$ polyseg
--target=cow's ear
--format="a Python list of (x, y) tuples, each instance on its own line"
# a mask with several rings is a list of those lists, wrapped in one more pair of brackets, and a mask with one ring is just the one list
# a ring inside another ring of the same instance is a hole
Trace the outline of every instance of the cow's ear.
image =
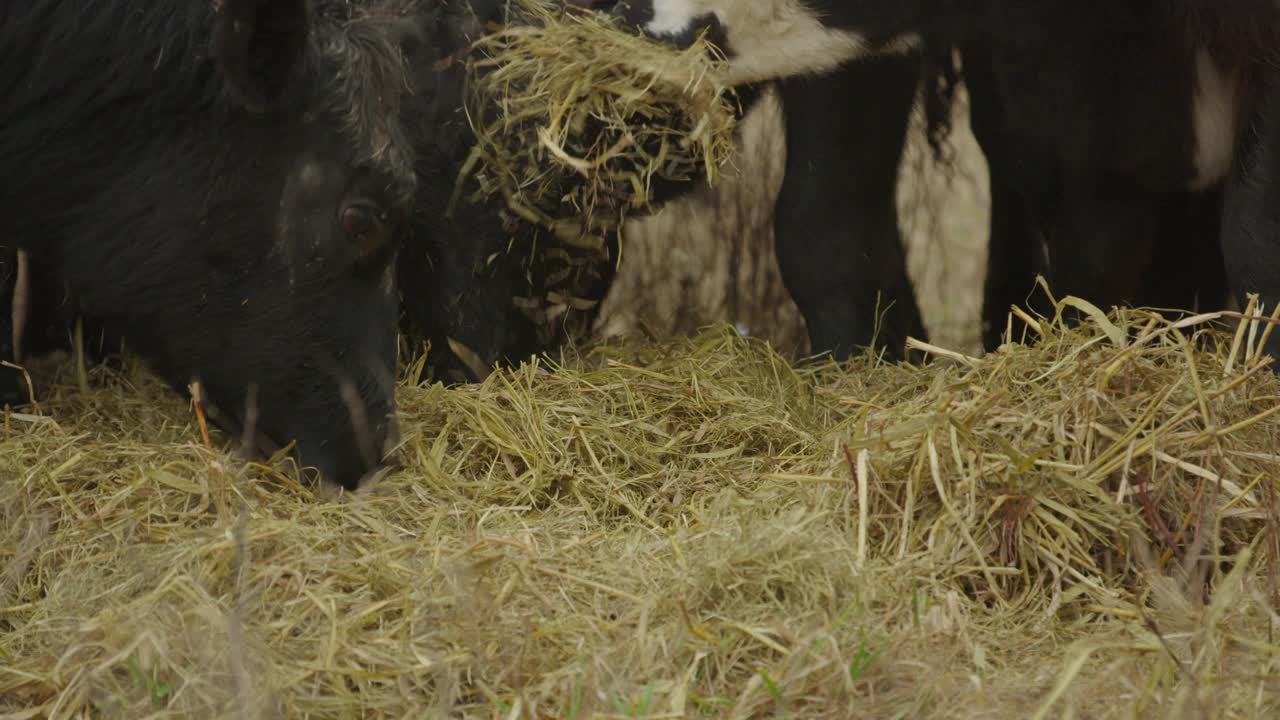
[(309, 0), (214, 0), (217, 15), (212, 42), (213, 54), (228, 85), (251, 109), (262, 110), (283, 94), (294, 67), (302, 60), (310, 30), (311, 16)]

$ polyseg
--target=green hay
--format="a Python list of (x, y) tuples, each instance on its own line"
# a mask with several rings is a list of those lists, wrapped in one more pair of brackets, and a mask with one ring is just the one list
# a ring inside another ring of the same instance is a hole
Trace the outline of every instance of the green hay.
[(648, 207), (654, 180), (688, 180), (702, 173), (710, 183), (733, 152), (736, 121), (731, 91), (718, 80), (723, 61), (712, 44), (704, 39), (681, 51), (618, 27), (618, 22), (603, 15), (564, 8), (559, 0), (514, 0), (512, 23), (476, 41), (468, 59), (467, 112), (478, 141), (458, 187), (473, 200), (498, 195), (520, 217), (548, 230), (563, 247), (603, 253), (605, 236), (617, 229), (626, 211)]
[(1017, 321), (1018, 334), (1040, 335), (1036, 346), (1011, 345), (979, 361), (938, 349), (929, 368), (887, 365), (866, 359), (799, 370), (728, 328), (661, 345), (602, 345), (550, 372), (538, 365), (496, 373), (478, 387), (401, 387), (404, 468), (364, 491), (335, 499), (316, 496), (284, 461), (248, 465), (224, 450), (205, 450), (189, 409), (138, 370), (93, 370), (82, 392), (68, 363), (36, 413), (4, 416), (0, 455), (0, 712), (9, 717), (456, 717), (513, 718), (664, 717), (1269, 717), (1280, 711), (1274, 623), (1280, 383), (1257, 357), (1265, 323), (1253, 318), (1228, 335), (1209, 329), (1226, 315), (1171, 322), (1146, 311), (1118, 311), (1069, 330), (1056, 320)]

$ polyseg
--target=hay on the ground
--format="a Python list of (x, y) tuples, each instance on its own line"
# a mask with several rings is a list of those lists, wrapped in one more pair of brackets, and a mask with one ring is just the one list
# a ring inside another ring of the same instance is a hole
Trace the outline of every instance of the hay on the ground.
[(604, 346), (551, 372), (532, 365), (466, 388), (402, 387), (405, 468), (369, 490), (335, 501), (316, 497), (283, 463), (244, 464), (227, 452), (204, 449), (190, 410), (141, 373), (95, 371), (83, 393), (72, 380), (47, 390), (38, 414), (4, 416), (0, 446), (0, 711), (11, 717), (395, 717), (578, 718), (601, 717), (1274, 717), (1280, 706), (1275, 639), (1280, 384), (1256, 353), (1266, 324), (1248, 321), (1233, 335), (1211, 331), (1212, 315), (1173, 323), (1149, 312), (1123, 311), (1070, 328), (1043, 318), (1017, 324), (1040, 341), (974, 360), (955, 353), (926, 368), (855, 362), (795, 370), (771, 350), (725, 329), (665, 345)]
[(616, 230), (625, 211), (647, 207), (654, 181), (686, 181), (703, 176), (710, 183), (733, 151), (736, 120), (732, 91), (719, 80), (723, 58), (705, 37), (682, 51), (624, 29), (615, 18), (565, 7), (557, 0), (513, 0), (511, 23), (477, 40), (468, 59), (467, 112), (478, 141), (459, 181), (459, 190), (472, 200), (499, 194), (520, 217), (553, 232), (558, 241), (569, 247), (603, 250), (605, 234)]

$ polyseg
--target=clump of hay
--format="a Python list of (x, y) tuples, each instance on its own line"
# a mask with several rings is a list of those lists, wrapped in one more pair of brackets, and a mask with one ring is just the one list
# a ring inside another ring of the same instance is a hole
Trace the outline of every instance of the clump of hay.
[(940, 360), (924, 368), (858, 361), (795, 370), (769, 348), (724, 328), (672, 343), (601, 346), (550, 371), (533, 364), (464, 388), (401, 387), (405, 468), (374, 487), (337, 501), (317, 497), (285, 463), (244, 463), (225, 451), (206, 449), (190, 410), (144, 375), (94, 370), (84, 392), (73, 381), (49, 389), (38, 412), (6, 415), (0, 427), (0, 708), (21, 717), (130, 716), (495, 717), (835, 717), (1272, 716), (1280, 709), (1270, 629), (1276, 603), (1280, 384), (1256, 352), (1267, 326), (1251, 307), (1234, 334), (1210, 327), (1227, 314), (1169, 320), (1144, 310), (1103, 314), (1071, 299), (1087, 316), (1079, 327), (1027, 316), (1017, 328), (1039, 340), (978, 359), (924, 346)]
[(472, 157), (459, 180), (460, 192), (473, 182), (472, 199), (500, 195), (519, 217), (551, 231), (558, 242), (569, 247), (604, 252), (603, 236), (615, 230), (626, 210), (647, 207), (654, 181), (687, 181), (703, 175), (710, 183), (733, 151), (736, 120), (732, 91), (719, 80), (723, 59), (713, 44), (703, 38), (682, 51), (638, 35), (602, 14), (566, 9), (557, 0), (513, 0), (511, 23), (476, 41), (468, 61), (467, 112), (477, 139)]

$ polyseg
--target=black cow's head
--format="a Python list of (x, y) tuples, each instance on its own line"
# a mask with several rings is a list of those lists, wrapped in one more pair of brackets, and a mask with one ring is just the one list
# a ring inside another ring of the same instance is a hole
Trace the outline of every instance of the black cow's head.
[(469, 2), (430, 4), (419, 13), (422, 41), (405, 44), (413, 91), (403, 104), (401, 116), (414, 149), (417, 191), (412, 220), (412, 238), (401, 255), (399, 269), (405, 335), (417, 346), (422, 340), (431, 343), (425, 364), (433, 378), (447, 383), (480, 381), (496, 367), (514, 364), (554, 348), (568, 336), (567, 327), (542, 317), (534, 299), (542, 297), (545, 281), (566, 271), (540, 249), (535, 227), (504, 210), (502, 199), (476, 200), (471, 183), (458, 184), (476, 140), (465, 107), (466, 68), (463, 59), (474, 40), (490, 26), (507, 20), (504, 0), (473, 0)]
[[(67, 280), (86, 315), (109, 322), (170, 383), (183, 391), (196, 380), (213, 422), (268, 452), (295, 441), (301, 464), (350, 489), (380, 465), (395, 438), (394, 382), (398, 299), (394, 267), (415, 191), (410, 151), (399, 125), (398, 103), (406, 84), (400, 51), (401, 21), (394, 14), (337, 0), (179, 0), (136, 10), (131, 2), (108, 0), (101, 12), (117, 11), (128, 30), (118, 48), (70, 48), (61, 62), (86, 65), (70, 75), (94, 77), (92, 62), (106, 63), (91, 86), (58, 89), (79, 101), (60, 104), (62, 128), (30, 160), (62, 174), (65, 188), (35, 198), (52, 205), (30, 215), (20, 237)], [(32, 112), (53, 112), (33, 100)]]

